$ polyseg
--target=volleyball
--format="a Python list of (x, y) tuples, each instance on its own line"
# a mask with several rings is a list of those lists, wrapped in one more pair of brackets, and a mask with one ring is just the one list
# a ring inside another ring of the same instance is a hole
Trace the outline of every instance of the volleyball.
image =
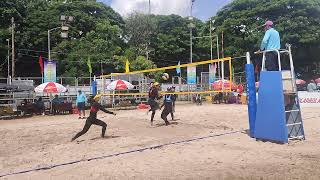
[(168, 80), (169, 78), (169, 74), (167, 73), (163, 73), (162, 76), (163, 81), (164, 80)]

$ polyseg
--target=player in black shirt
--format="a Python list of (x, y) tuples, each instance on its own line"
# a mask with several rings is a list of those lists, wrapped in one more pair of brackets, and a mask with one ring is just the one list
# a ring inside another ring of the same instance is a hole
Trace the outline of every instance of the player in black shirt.
[(151, 118), (151, 125), (153, 125), (153, 122), (156, 110), (159, 109), (159, 105), (157, 101), (155, 100), (161, 99), (161, 95), (160, 97), (159, 92), (160, 84), (157, 82), (155, 82), (150, 89), (148, 94), (149, 96), (148, 103), (150, 106), (151, 107), (149, 111), (148, 112), (152, 111)]
[(95, 97), (91, 97), (91, 101), (90, 114), (86, 121), (86, 122), (82, 130), (73, 137), (72, 140), (73, 141), (79, 137), (84, 134), (88, 131), (92, 124), (100, 126), (102, 126), (102, 132), (101, 137), (104, 138), (106, 130), (107, 124), (104, 122), (98, 119), (97, 118), (97, 112), (100, 110), (106, 113), (116, 115), (115, 113), (107, 110), (100, 104), (97, 101), (100, 99), (101, 95), (96, 95)]

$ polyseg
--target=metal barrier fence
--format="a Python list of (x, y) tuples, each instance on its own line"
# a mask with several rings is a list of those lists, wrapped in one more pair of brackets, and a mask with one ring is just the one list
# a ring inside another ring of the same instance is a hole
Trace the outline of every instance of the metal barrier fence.
[[(93, 78), (87, 77), (57, 77), (57, 81), (56, 82), (61, 84), (65, 86), (87, 86), (91, 85), (91, 84), (90, 80)], [(18, 77), (16, 78), (11, 78), (10, 80), (7, 78), (0, 78), (0, 83), (5, 83), (9, 84), (10, 81), (19, 81), (28, 80), (32, 80), (34, 84), (32, 85), (36, 86), (40, 85), (42, 82), (42, 78), (40, 77)]]
[[(26, 84), (31, 83), (32, 90), (27, 91), (23, 92), (14, 92), (11, 96), (13, 104), (17, 105), (21, 103), (25, 99), (33, 101), (40, 96), (49, 101), (52, 99), (55, 94), (41, 93), (35, 93), (32, 89), (42, 83), (42, 77), (20, 77), (18, 78), (14, 78), (10, 80), (7, 78), (0, 78), (0, 83), (6, 83), (10, 82), (15, 83)], [(75, 104), (76, 97), (78, 90), (82, 90), (88, 97), (92, 94), (91, 81), (94, 78), (86, 77), (57, 77), (57, 83), (60, 83), (68, 89), (68, 92), (64, 93), (58, 93), (59, 96), (64, 99)], [(162, 84), (162, 91), (166, 91), (167, 87), (172, 86), (176, 86), (176, 92), (193, 91), (191, 92), (204, 91), (208, 91), (212, 90), (212, 86), (209, 83), (209, 72), (202, 72), (201, 75), (197, 79), (198, 84), (192, 85), (187, 85), (186, 80), (180, 77), (172, 77), (172, 82)], [(150, 87), (149, 87), (151, 80), (147, 78), (140, 75), (131, 75), (132, 77), (125, 75), (122, 77), (126, 80), (131, 81), (135, 86), (134, 90), (130, 90), (130, 92), (147, 93)], [(112, 96), (104, 97), (102, 103), (105, 104), (112, 104), (113, 107), (117, 102), (126, 101), (130, 101), (135, 100), (135, 102), (147, 102), (147, 95), (139, 96), (130, 96), (126, 97), (122, 96)], [(97, 84), (98, 92), (106, 94), (111, 94), (116, 92), (106, 90), (106, 86), (112, 81), (109, 79), (97, 79)], [(238, 73), (233, 79), (235, 83), (245, 85), (245, 79), (244, 74)], [(178, 100), (183, 101), (188, 101), (192, 99), (191, 95), (184, 94), (178, 96)], [(121, 79), (119, 78), (113, 78), (116, 79)]]

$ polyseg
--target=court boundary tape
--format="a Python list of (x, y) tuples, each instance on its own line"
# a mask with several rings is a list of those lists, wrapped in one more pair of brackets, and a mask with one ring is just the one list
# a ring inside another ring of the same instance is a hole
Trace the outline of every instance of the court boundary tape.
[(109, 158), (133, 153), (142, 152), (148, 150), (158, 149), (159, 148), (172, 145), (181, 144), (195, 141), (218, 137), (226, 135), (230, 135), (240, 133), (244, 131), (245, 130), (238, 130), (236, 131), (232, 131), (225, 133), (223, 133), (212, 135), (200, 137), (197, 137), (190, 139), (178, 141), (166, 143), (158, 145), (155, 145), (143, 148), (136, 149), (123, 152), (106, 155), (99, 156), (95, 157), (72, 161), (43, 167), (27, 169), (25, 170), (13, 172), (12, 173), (0, 174), (0, 177), (4, 177), (14, 175), (23, 174), (35, 171), (46, 170), (52, 169), (58, 167), (70, 165), (82, 162), (97, 160)]

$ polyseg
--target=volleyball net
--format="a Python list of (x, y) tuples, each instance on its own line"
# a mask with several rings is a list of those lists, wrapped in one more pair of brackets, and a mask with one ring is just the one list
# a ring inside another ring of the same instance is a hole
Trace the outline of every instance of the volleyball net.
[[(160, 94), (167, 94), (186, 95), (195, 94), (209, 94), (223, 92), (231, 92), (237, 88), (233, 82), (234, 74), (232, 64), (233, 59), (230, 57), (225, 57), (227, 58), (215, 59), (184, 64), (180, 64), (169, 66), (128, 72), (122, 73), (116, 73), (100, 76), (103, 79), (107, 79), (111, 82), (115, 80), (126, 80), (130, 82), (134, 85), (134, 89), (120, 90), (106, 90), (103, 92), (99, 92), (105, 96), (146, 96), (150, 87), (150, 83), (155, 81), (160, 83)], [(167, 88), (174, 86), (176, 90), (173, 92), (166, 92)], [(169, 79), (162, 79), (161, 75), (165, 73), (169, 75)]]

